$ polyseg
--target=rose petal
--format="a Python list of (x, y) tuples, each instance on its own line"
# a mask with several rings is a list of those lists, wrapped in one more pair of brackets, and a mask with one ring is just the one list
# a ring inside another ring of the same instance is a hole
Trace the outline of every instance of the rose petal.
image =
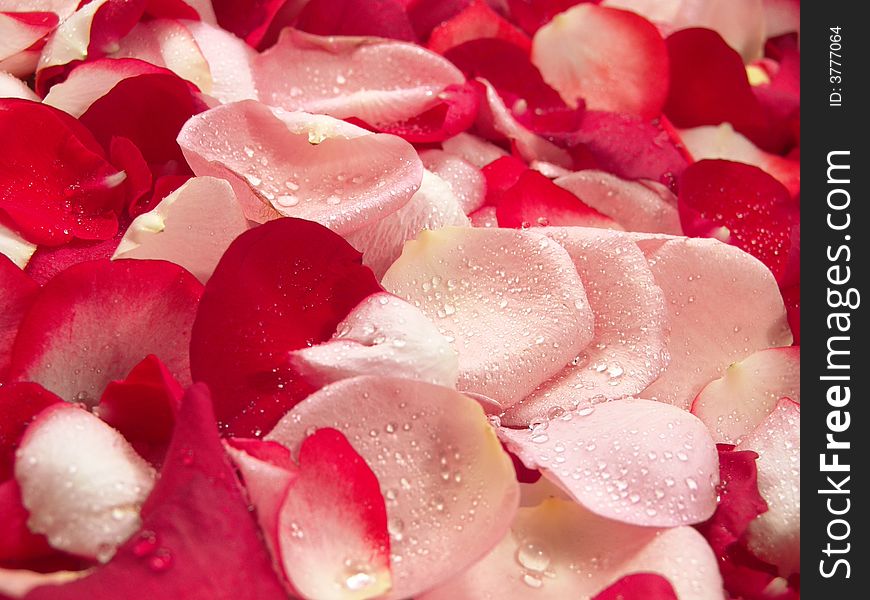
[(718, 460), (715, 446), (702, 422), (681, 409), (648, 400), (626, 399), (586, 406), (550, 420), (548, 426), (521, 430), (499, 428), (499, 435), (529, 468), (539, 468), (568, 492), (578, 502), (600, 516), (632, 524), (651, 527), (670, 527), (703, 521), (712, 515), (716, 505), (715, 487), (718, 482)]
[(459, 371), (457, 356), (447, 340), (420, 310), (398, 298), (385, 293), (377, 293), (365, 298), (338, 326), (335, 335), (325, 343), (290, 351), (293, 367), (308, 380), (319, 386), (343, 379), (365, 374), (391, 376), (400, 373), (403, 378), (414, 379), (455, 389)]
[(19, 268), (4, 256), (0, 256), (0, 287), (3, 291), (0, 301), (0, 381), (5, 381), (7, 371), (11, 357), (11, 349), (15, 339), (21, 319), (29, 308), (38, 289), (38, 285)]
[[(22, 503), (20, 486), (11, 474), (12, 469), (10, 464), (10, 478), (0, 481), (0, 509), (4, 517), (0, 524), (0, 565), (22, 567), (31, 561), (38, 564), (40, 560), (59, 553), (49, 546), (45, 536), (33, 533), (28, 527), (29, 513)], [(3, 588), (8, 584), (3, 569), (0, 567), (0, 594), (9, 593)]]
[(25, 430), (35, 416), (49, 406), (62, 400), (36, 383), (24, 382), (0, 386), (0, 482), (4, 481), (13, 476), (14, 457), (16, 449)]
[(409, 41), (417, 41), (402, 1), (398, 0), (309, 0), (299, 14), (296, 27), (302, 31), (325, 36), (372, 36)]
[(397, 211), (376, 222), (345, 236), (348, 242), (363, 253), (363, 263), (370, 267), (377, 277), (381, 277), (402, 253), (402, 247), (407, 240), (414, 239), (423, 230), (435, 230), (447, 227), (469, 227), (470, 223), (463, 208), (448, 183), (430, 171), (424, 171), (421, 184), (408, 203)]
[(594, 170), (583, 170), (559, 177), (554, 180), (555, 184), (571, 192), (589, 206), (612, 218), (624, 228), (629, 231), (672, 234), (678, 235), (682, 234), (676, 203), (676, 197), (662, 185), (652, 181), (628, 181), (606, 172)]
[(108, 260), (114, 252), (124, 233), (124, 227), (126, 219), (119, 222), (120, 228), (112, 238), (101, 241), (92, 241), (74, 240), (62, 246), (39, 246), (27, 264), (25, 272), (39, 284), (43, 285), (60, 273), (73, 266), (85, 262), (96, 260)]
[(424, 167), (445, 181), (458, 201), (464, 214), (469, 214), (480, 208), (484, 204), (485, 196), (486, 181), (480, 170), (458, 155), (444, 150), (431, 149), (420, 151), (419, 155)]
[(89, 575), (89, 571), (57, 571), (49, 573), (40, 573), (28, 570), (10, 569), (0, 568), (0, 592), (14, 598), (23, 598), (33, 589), (42, 586), (62, 585)]
[(212, 88), (206, 92), (223, 103), (256, 98), (257, 94), (253, 76), (253, 63), (256, 53), (243, 41), (227, 31), (207, 22), (185, 22), (185, 26), (193, 37), (209, 67)]
[(706, 383), (722, 375), (729, 365), (765, 348), (789, 345), (791, 341), (783, 303), (772, 275), (764, 265), (742, 251), (715, 240), (676, 238), (669, 240), (639, 235), (637, 239), (648, 260), (657, 285), (664, 290), (670, 327), (668, 349), (671, 359), (669, 365), (656, 381), (643, 392), (642, 396), (674, 404), (688, 410), (693, 399)]
[(131, 223), (112, 258), (117, 259), (155, 259), (169, 261), (184, 267), (202, 282), (207, 282), (224, 251), (237, 236), (248, 229), (248, 223), (243, 214), (230, 184), (224, 180), (210, 177), (197, 177), (189, 180), (178, 189), (164, 199), (151, 211), (140, 215)]
[(208, 283), (199, 307), (190, 345), (191, 366), (195, 380), (206, 382), (214, 393), (215, 411), (223, 428), (231, 435), (246, 436), (269, 429), (291, 407), (313, 390), (288, 364), (287, 352), (325, 341), (334, 333), (336, 327), (362, 299), (381, 290), (370, 270), (361, 265), (360, 255), (343, 239), (321, 226), (305, 220), (284, 218), (262, 225), (242, 234), (230, 245)]
[(255, 48), (259, 47), (267, 33), (270, 25), (287, 0), (257, 0), (253, 3), (249, 0), (211, 0), (218, 26), (245, 40), (251, 46)]
[(68, 401), (92, 402), (100, 396), (109, 381), (122, 378), (149, 353), (157, 355), (177, 380), (183, 384), (190, 381), (188, 357), (189, 335), (202, 286), (180, 267), (161, 261), (93, 261), (70, 267), (43, 287), (22, 320), (13, 350), (9, 372), (9, 381), (35, 381)]
[(594, 337), (558, 374), (544, 382), (529, 396), (507, 411), (502, 422), (506, 424), (527, 425), (536, 418), (546, 417), (548, 411), (572, 410), (582, 403), (615, 399), (638, 394), (657, 378), (668, 365), (667, 344), (667, 311), (663, 292), (657, 285), (643, 254), (633, 242), (621, 235), (582, 228), (548, 228), (543, 231), (568, 251), (584, 284), (590, 306), (595, 317)]
[(409, 598), (460, 572), (488, 552), (506, 530), (519, 496), (513, 469), (477, 402), (448, 389), (416, 381), (375, 377), (360, 377), (339, 381), (311, 395), (291, 411), (267, 437), (297, 452), (308, 428), (331, 427), (340, 430), (374, 471), (385, 497), (391, 537), (393, 588), (386, 598)]
[[(468, 598), (518, 600), (533, 597), (556, 600), (567, 598), (592, 598), (630, 573), (644, 572), (658, 574), (665, 578), (682, 600), (721, 600), (722, 584), (715, 558), (703, 538), (689, 526), (663, 530), (641, 527), (611, 521), (592, 514), (573, 502), (551, 497), (535, 507), (520, 508), (508, 534), (491, 553), (461, 576), (422, 596), (420, 600), (448, 600), (452, 598)], [(637, 595), (618, 596), (625, 599), (656, 598), (644, 590)]]
[(465, 133), (461, 133), (443, 142), (442, 146), (445, 151), (461, 158), (477, 168), (481, 168), (503, 156), (507, 156), (507, 152), (495, 145), (471, 134)]
[(742, 361), (733, 363), (725, 372), (724, 376), (707, 384), (695, 399), (691, 412), (704, 422), (717, 442), (728, 443), (739, 443), (741, 439), (755, 430), (775, 407), (780, 398), (787, 397), (800, 404), (800, 346), (762, 350), (751, 355)]
[(253, 101), (245, 101), (215, 108), (188, 121), (178, 137), (188, 162), (197, 175), (211, 175), (226, 179), (231, 183), (248, 219), (260, 222), (283, 215), (299, 217), (319, 222), (342, 234), (351, 232), (379, 219), (405, 205), (419, 187), (423, 168), (412, 146), (398, 137), (370, 133), (363, 129), (327, 116), (285, 112)]
[(800, 33), (800, 4), (799, 0), (763, 0), (764, 21), (767, 38), (773, 38), (787, 33), (796, 32)]
[(81, 580), (61, 586), (48, 586), (32, 591), (27, 600), (112, 600), (120, 595), (131, 600), (144, 600), (167, 597), (199, 600), (285, 600), (286, 592), (279, 581), (234, 472), (221, 446), (207, 389), (197, 383), (189, 390), (182, 403), (172, 442), (160, 477), (142, 510), (142, 529), (118, 550), (111, 562)]
[(750, 524), (747, 533), (747, 544), (750, 550), (762, 559), (778, 567), (782, 575), (787, 576), (800, 571), (800, 405), (784, 397), (764, 421), (737, 446), (736, 450), (752, 450), (758, 453), (758, 488), (763, 498), (767, 501), (769, 509)]
[(140, 524), (139, 509), (153, 486), (155, 475), (153, 469), (134, 451), (121, 434), (90, 413), (77, 406), (61, 403), (45, 409), (27, 429), (16, 453), (15, 475), (21, 487), (23, 505), (31, 512), (28, 525), (32, 531), (46, 535), (52, 547), (105, 562), (114, 554), (115, 549), (137, 530)]
[(33, 72), (35, 63), (26, 51), (36, 45), (52, 31), (58, 24), (59, 20), (57, 15), (51, 12), (41, 12), (32, 7), (28, 7), (25, 12), (11, 11), (7, 13), (4, 6), (0, 15), (0, 71), (11, 71), (11, 75), (26, 76)]
[(548, 23), (558, 14), (581, 2), (583, 0), (507, 0), (510, 14), (516, 23), (532, 36), (539, 28)]
[(627, 597), (642, 597), (648, 600), (679, 600), (671, 584), (663, 576), (647, 573), (638, 573), (640, 574), (627, 575), (595, 596), (594, 600), (622, 600)]
[(427, 43), (427, 47), (433, 51), (443, 54), (451, 48), (472, 40), (487, 38), (498, 38), (506, 41), (529, 53), (531, 49), (531, 40), (522, 32), (496, 12), (484, 0), (473, 0), (467, 7), (441, 23), (433, 29)]
[(459, 356), (460, 370), (458, 389), (484, 394), (509, 407), (533, 390), (537, 384), (556, 373), (588, 343), (592, 336), (592, 316), (581, 281), (568, 254), (558, 244), (539, 234), (528, 231), (447, 228), (436, 231), (423, 231), (416, 240), (406, 244), (402, 255), (385, 274), (382, 281), (385, 288), (419, 307), (452, 342)]
[(13, 75), (7, 72), (0, 71), (0, 98), (16, 98), (34, 101), (36, 102), (40, 101), (39, 97), (28, 87), (26, 83)]
[(486, 228), (499, 228), (496, 212), (496, 206), (485, 206), (468, 216), (473, 227)]
[(629, 113), (647, 119), (660, 115), (666, 99), (667, 91), (661, 83), (668, 80), (668, 58), (665, 44), (655, 27), (645, 19), (633, 13), (583, 3), (559, 14), (554, 20), (537, 31), (533, 40), (532, 61), (540, 70), (545, 80), (558, 91), (567, 104), (576, 106), (578, 98), (582, 98), (589, 109)]
[(30, 242), (23, 238), (19, 234), (0, 223), (0, 253), (7, 259), (20, 269), (24, 269), (37, 249), (37, 245)]

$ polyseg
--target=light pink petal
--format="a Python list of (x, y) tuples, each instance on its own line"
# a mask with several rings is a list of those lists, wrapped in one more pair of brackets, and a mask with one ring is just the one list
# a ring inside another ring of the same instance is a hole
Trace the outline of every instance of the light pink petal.
[(419, 307), (451, 341), (459, 356), (460, 372), (458, 389), (483, 394), (508, 407), (520, 400), (546, 379), (560, 371), (592, 338), (593, 316), (580, 278), (568, 253), (560, 246), (545, 236), (526, 230), (448, 228), (436, 231), (424, 231), (416, 240), (407, 243), (401, 256), (383, 277), (382, 286)]
[[(626, 574), (656, 572), (668, 580), (681, 600), (722, 600), (722, 582), (715, 556), (701, 535), (691, 527), (679, 527), (663, 530), (633, 526), (601, 518), (566, 500), (550, 498), (536, 505), (520, 509), (511, 526), (511, 530), (491, 553), (461, 576), (420, 597), (420, 600), (525, 600), (536, 597), (542, 600), (590, 599)], [(633, 595), (625, 600), (641, 600)]]
[(748, 548), (762, 559), (779, 567), (781, 575), (787, 576), (800, 571), (800, 405), (788, 399), (782, 399), (772, 413), (750, 434), (737, 446), (736, 450), (751, 450), (760, 454), (757, 462), (759, 491), (768, 505), (768, 510), (749, 525), (747, 539)]
[(573, 171), (564, 167), (543, 161), (532, 161), (528, 168), (530, 168), (537, 171), (549, 179), (556, 179), (565, 176), (570, 175)]
[(385, 498), (390, 535), (393, 588), (386, 598), (397, 599), (412, 597), (461, 572), (488, 552), (504, 534), (517, 506), (519, 493), (511, 461), (504, 452), (478, 403), (452, 390), (416, 381), (375, 377), (361, 377), (339, 381), (311, 395), (289, 412), (266, 438), (286, 445), (295, 455), (308, 430), (330, 426), (342, 432), (375, 473)]
[(144, 74), (165, 73), (165, 69), (143, 60), (125, 59), (99, 59), (81, 65), (72, 70), (68, 77), (62, 82), (52, 86), (45, 98), (44, 103), (59, 109), (77, 118), (84, 114), (93, 103), (114, 88), (116, 84), (126, 79)]
[(786, 397), (800, 404), (800, 346), (761, 350), (744, 359), (729, 366), (722, 377), (707, 384), (696, 398), (692, 406), (692, 412), (706, 424), (711, 434), (718, 443), (737, 444), (747, 435), (754, 431), (773, 410), (781, 398)]
[(703, 126), (680, 131), (680, 136), (687, 149), (696, 161), (707, 159), (722, 159), (754, 165), (765, 171), (782, 183), (794, 197), (800, 192), (800, 161), (795, 160), (762, 151), (743, 135), (735, 131), (730, 124), (724, 123), (718, 126)]
[(345, 234), (377, 221), (403, 207), (419, 187), (424, 169), (413, 147), (399, 137), (383, 134), (373, 134), (361, 128), (328, 116), (286, 111), (269, 107), (254, 101), (244, 101), (214, 108), (190, 119), (181, 130), (178, 141), (190, 166), (197, 175), (210, 175), (226, 179), (231, 183), (247, 217), (259, 223), (284, 215), (316, 221), (341, 234)]
[(761, 349), (790, 345), (792, 338), (787, 322), (785, 308), (776, 283), (771, 273), (762, 263), (743, 251), (713, 239), (668, 238), (636, 234), (635, 238), (646, 255), (657, 284), (665, 293), (670, 328), (668, 348), (671, 363), (654, 383), (642, 392), (643, 396), (672, 404), (688, 410), (694, 398), (708, 382), (721, 376), (730, 365)]
[(539, 29), (533, 38), (532, 62), (539, 69), (544, 80), (555, 89), (569, 106), (576, 107), (579, 99), (584, 100), (588, 109), (630, 113), (647, 119), (659, 116), (666, 100), (668, 71), (667, 51), (661, 35), (649, 21), (633, 13), (598, 6), (591, 3), (582, 3), (554, 17), (552, 21)]
[(502, 422), (511, 425), (527, 425), (535, 419), (546, 417), (548, 411), (572, 410), (581, 404), (622, 398), (638, 394), (657, 378), (667, 365), (667, 312), (663, 292), (656, 284), (645, 257), (636, 244), (626, 237), (597, 229), (571, 228), (547, 228), (543, 231), (568, 251), (583, 282), (591, 309), (595, 317), (594, 338), (559, 373), (544, 383), (529, 396), (508, 410)]
[(292, 364), (309, 382), (319, 386), (359, 375), (401, 376), (455, 389), (459, 371), (457, 355), (445, 337), (440, 334), (434, 324), (417, 308), (399, 298), (386, 293), (378, 293), (365, 298), (337, 327), (332, 339), (324, 343), (290, 352)]
[(32, 589), (43, 586), (60, 585), (90, 575), (90, 570), (80, 571), (57, 571), (45, 573), (21, 569), (10, 569), (0, 568), (0, 593), (13, 598), (24, 598)]
[(461, 133), (441, 143), (442, 147), (446, 152), (458, 156), (477, 168), (481, 168), (498, 159), (509, 154), (501, 148), (483, 139), (468, 133)]
[(534, 133), (517, 121), (496, 90), (490, 83), (484, 80), (480, 80), (485, 87), (485, 101), (481, 106), (478, 118), (478, 127), (488, 135), (494, 138), (501, 138), (506, 139), (514, 143), (519, 154), (527, 161), (542, 160), (560, 166), (567, 167), (572, 164), (570, 156), (566, 151)]
[(0, 71), (0, 98), (16, 98), (34, 101), (40, 101), (39, 97), (28, 87), (26, 83), (9, 73)]
[(37, 248), (37, 245), (25, 240), (21, 235), (0, 223), (0, 254), (4, 255), (8, 258), (20, 268), (24, 269), (33, 255)]
[(20, 12), (25, 12), (29, 11), (38, 12), (48, 12), (55, 13), (61, 21), (73, 14), (80, 3), (80, 0), (3, 0), (0, 4), (0, 9), (5, 11)]
[(438, 103), (438, 94), (451, 84), (464, 84), (465, 76), (445, 58), (414, 44), (378, 38), (354, 37), (322, 37), (286, 28), (275, 45), (261, 54), (254, 62), (255, 81), (262, 101), (287, 109), (327, 114), (339, 118), (355, 117), (373, 125), (388, 124), (417, 116)]
[(549, 420), (531, 429), (499, 428), (499, 435), (528, 468), (538, 468), (562, 487), (578, 502), (599, 516), (641, 526), (665, 527), (702, 522), (710, 517), (716, 508), (716, 486), (718, 482), (718, 456), (715, 445), (705, 427), (697, 418), (679, 408), (648, 400), (624, 399), (584, 407)]
[(432, 172), (426, 170), (419, 188), (407, 204), (395, 212), (374, 223), (357, 230), (345, 236), (348, 242), (363, 254), (363, 263), (370, 267), (377, 277), (381, 277), (400, 255), (405, 242), (416, 237), (421, 231), (439, 229), (445, 227), (469, 227), (470, 223), (463, 207), (448, 182)]
[(583, 170), (556, 178), (555, 183), (573, 193), (589, 206), (612, 218), (629, 231), (682, 235), (675, 195), (659, 183), (648, 181), (630, 181), (602, 171), (594, 170)]
[(420, 157), (425, 167), (444, 180), (458, 200), (464, 213), (469, 214), (477, 210), (484, 204), (486, 192), (486, 184), (484, 176), (479, 169), (461, 157), (443, 150), (429, 149), (420, 152)]
[(473, 227), (482, 228), (498, 228), (497, 210), (495, 206), (485, 206), (468, 216)]
[(187, 21), (183, 23), (190, 32), (208, 64), (211, 80), (211, 89), (207, 93), (224, 104), (246, 99), (257, 99), (257, 94), (253, 74), (253, 61), (256, 54), (251, 47), (242, 40), (231, 33), (215, 25), (202, 21)]
[(196, 177), (189, 180), (159, 203), (154, 209), (135, 218), (126, 231), (112, 258), (164, 260), (183, 266), (205, 284), (227, 247), (240, 234), (248, 229), (248, 223), (229, 183), (224, 180), (211, 177)]
[(1, 71), (7, 70), (6, 61), (11, 59), (11, 64), (21, 64), (21, 68), (12, 70), (12, 74), (24, 76), (28, 75), (30, 60), (19, 63), (17, 57), (52, 31), (57, 25), (58, 19), (53, 15), (28, 7), (24, 13), (12, 12), (6, 12), (4, 8), (0, 6), (0, 59)]
[(118, 432), (81, 407), (69, 404), (56, 404), (44, 410), (26, 430), (16, 455), (15, 475), (21, 489), (23, 503), (30, 513), (28, 525), (33, 532), (45, 535), (53, 548), (105, 562), (113, 555), (117, 547), (140, 527), (139, 509), (153, 486), (155, 473)]
[(800, 0), (762, 0), (764, 12), (765, 33), (768, 38), (773, 38), (787, 33), (796, 32), (800, 33)]

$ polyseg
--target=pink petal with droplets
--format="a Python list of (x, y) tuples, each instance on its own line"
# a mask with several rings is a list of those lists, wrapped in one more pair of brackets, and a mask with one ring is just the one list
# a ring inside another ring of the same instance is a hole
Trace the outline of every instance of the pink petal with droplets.
[(786, 397), (800, 404), (800, 346), (766, 349), (755, 353), (743, 360), (730, 365), (722, 377), (707, 384), (694, 400), (691, 412), (705, 423), (717, 443), (737, 444), (747, 435), (753, 432), (774, 409), (781, 398)]
[(473, 227), (494, 229), (499, 227), (495, 206), (485, 206), (468, 216)]
[(656, 284), (644, 255), (632, 241), (623, 236), (594, 229), (572, 228), (547, 228), (543, 231), (568, 251), (583, 282), (591, 309), (595, 316), (594, 337), (560, 372), (537, 388), (531, 395), (509, 409), (502, 419), (505, 424), (526, 425), (536, 418), (543, 418), (551, 410), (572, 410), (583, 403), (622, 398), (638, 394), (650, 384), (667, 367), (667, 312), (663, 292)]
[(508, 153), (501, 148), (487, 141), (472, 134), (466, 133), (461, 133), (441, 143), (443, 149), (447, 152), (455, 155), (477, 168), (481, 168), (490, 163), (504, 156), (508, 156)]
[(290, 352), (292, 366), (309, 381), (319, 386), (359, 375), (401, 376), (455, 389), (459, 371), (457, 355), (445, 337), (440, 334), (434, 324), (416, 307), (388, 293), (376, 293), (364, 299), (336, 328), (336, 332), (330, 341)]
[(450, 85), (464, 84), (465, 78), (459, 70), (443, 57), (414, 44), (378, 38), (356, 37), (323, 37), (288, 29), (283, 32), (277, 44), (256, 58), (254, 64), (255, 81), (262, 101), (287, 109), (328, 114), (337, 118), (355, 117), (373, 125), (387, 124), (416, 117), (439, 102), (437, 95)]
[(787, 576), (800, 571), (800, 405), (784, 397), (769, 416), (737, 446), (736, 450), (751, 450), (758, 453), (758, 487), (769, 508), (748, 526), (747, 545), (758, 557), (778, 567), (781, 575)]
[(443, 150), (430, 149), (422, 151), (419, 154), (425, 168), (442, 178), (449, 186), (451, 190), (458, 200), (464, 213), (469, 214), (480, 208), (485, 203), (485, 179), (479, 169), (461, 157)]
[(224, 104), (245, 99), (256, 99), (257, 93), (253, 73), (253, 64), (256, 54), (245, 42), (231, 33), (206, 22), (187, 21), (183, 23), (190, 32), (208, 64), (211, 78), (211, 88), (207, 93)]
[[(490, 554), (462, 575), (421, 596), (419, 600), (448, 600), (472, 598), (476, 600), (525, 600), (532, 597), (547, 600), (563, 600), (567, 598), (590, 599), (621, 578), (632, 573), (657, 573), (668, 580), (681, 600), (722, 600), (722, 583), (715, 557), (703, 537), (689, 526), (662, 530), (619, 523), (599, 517), (572, 502), (551, 497), (536, 505), (520, 509), (508, 534)], [(627, 600), (638, 600), (647, 596), (623, 596)]]
[(705, 427), (697, 418), (679, 408), (648, 400), (624, 399), (593, 405), (586, 405), (529, 429), (518, 430), (501, 427), (498, 432), (510, 450), (516, 453), (527, 467), (540, 469), (581, 504), (599, 516), (645, 527), (671, 527), (704, 521), (712, 515), (716, 506), (716, 486), (718, 482), (718, 456), (715, 445)]
[(458, 389), (483, 394), (508, 407), (517, 402), (570, 361), (592, 339), (593, 317), (581, 280), (568, 253), (559, 245), (543, 235), (526, 230), (448, 228), (436, 231), (423, 231), (415, 241), (407, 243), (401, 256), (384, 276), (382, 282), (386, 289), (419, 307), (451, 341), (459, 356), (460, 370)]
[(288, 413), (266, 438), (283, 443), (295, 454), (310, 428), (331, 427), (342, 432), (375, 473), (385, 496), (391, 540), (393, 588), (386, 598), (395, 599), (411, 597), (461, 572), (488, 552), (505, 533), (520, 496), (512, 467), (478, 403), (452, 390), (416, 381), (375, 377), (361, 377), (339, 381), (311, 395)]
[(230, 184), (224, 180), (211, 177), (196, 177), (189, 180), (165, 198), (151, 211), (138, 216), (129, 226), (112, 258), (119, 259), (165, 260), (183, 266), (203, 283), (208, 280), (225, 250), (236, 237), (248, 229), (248, 223), (243, 214)]
[(271, 108), (254, 101), (244, 101), (214, 108), (190, 119), (181, 130), (178, 141), (190, 166), (197, 175), (210, 175), (226, 179), (231, 183), (248, 219), (262, 222), (283, 216), (293, 216), (318, 222), (341, 234), (347, 234), (379, 220), (405, 205), (420, 186), (423, 167), (413, 147), (396, 136), (373, 133), (331, 117)]

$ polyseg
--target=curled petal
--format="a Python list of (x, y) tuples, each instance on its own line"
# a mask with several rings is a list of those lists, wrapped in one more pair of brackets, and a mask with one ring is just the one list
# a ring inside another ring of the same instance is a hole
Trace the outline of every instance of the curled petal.
[(0, 71), (0, 98), (16, 98), (34, 101), (36, 102), (40, 101), (39, 97), (28, 87), (26, 83), (13, 75), (7, 72)]
[(582, 505), (599, 516), (645, 527), (671, 527), (704, 521), (712, 515), (716, 507), (716, 487), (719, 479), (716, 447), (705, 427), (697, 418), (678, 408), (649, 400), (623, 399), (584, 407), (549, 420), (548, 426), (521, 430), (499, 428), (499, 435), (528, 468), (539, 468)]
[[(415, 381), (377, 377), (359, 377), (335, 382), (312, 395), (296, 406), (267, 437), (297, 452), (309, 428), (331, 427), (340, 430), (377, 476), (386, 501), (391, 550), (392, 590), (386, 598), (397, 599), (413, 596), (462, 571), (489, 551), (505, 532), (519, 500), (514, 471), (477, 402), (449, 389)], [(427, 552), (416, 552), (420, 544)]]
[(58, 16), (52, 12), (41, 12), (31, 8), (25, 12), (7, 12), (5, 6), (0, 9), (0, 72), (8, 72), (10, 77), (15, 76), (25, 77), (32, 73), (36, 65), (36, 59), (46, 36), (55, 29), (59, 21)]
[(20, 269), (24, 269), (28, 264), (37, 249), (37, 245), (30, 242), (25, 239), (18, 233), (12, 230), (0, 223), (0, 253), (13, 264)]
[(461, 158), (477, 168), (481, 168), (503, 156), (507, 156), (507, 153), (501, 148), (487, 141), (468, 133), (461, 133), (443, 142), (442, 146), (445, 151)]
[(419, 152), (425, 168), (437, 175), (446, 182), (457, 199), (463, 212), (469, 214), (480, 208), (484, 204), (486, 183), (484, 177), (478, 168), (459, 155), (443, 150), (430, 149)]
[(531, 50), (531, 42), (527, 35), (501, 16), (483, 0), (473, 0), (462, 10), (433, 29), (427, 43), (428, 48), (438, 53), (443, 54), (451, 48), (471, 40), (487, 38), (498, 38), (513, 44), (527, 53)]
[(56, 571), (49, 573), (42, 573), (21, 569), (8, 569), (0, 568), (0, 592), (14, 598), (23, 598), (32, 590), (41, 586), (51, 586), (62, 585), (89, 575), (90, 571)]
[(448, 228), (436, 231), (423, 231), (416, 240), (407, 243), (401, 256), (381, 279), (385, 288), (419, 307), (451, 341), (459, 356), (460, 370), (458, 389), (482, 394), (493, 398), (507, 408), (535, 389), (538, 383), (555, 374), (581, 350), (592, 337), (592, 315), (583, 286), (569, 255), (561, 246), (542, 235), (529, 231)]

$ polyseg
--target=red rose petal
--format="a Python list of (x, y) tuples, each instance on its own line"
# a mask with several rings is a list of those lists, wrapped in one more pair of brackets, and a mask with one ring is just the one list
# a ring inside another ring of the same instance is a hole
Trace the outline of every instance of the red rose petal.
[(648, 600), (679, 600), (673, 588), (667, 579), (660, 575), (648, 573), (642, 573), (625, 576), (595, 596), (593, 600), (625, 600), (633, 598)]
[(296, 26), (300, 30), (319, 35), (348, 36), (372, 36), (407, 41), (416, 41), (416, 37), (402, 2), (398, 0), (310, 0), (299, 14)]
[(62, 400), (36, 383), (25, 382), (8, 384), (0, 387), (0, 482), (12, 477), (15, 454), (21, 436), (33, 418), (45, 408)]
[(0, 15), (0, 67), (3, 71), (12, 70), (14, 75), (26, 76), (32, 73), (36, 61), (26, 55), (31, 53), (37, 55), (43, 39), (56, 27), (59, 21), (58, 15), (50, 12), (6, 12), (7, 8), (5, 5)]
[(192, 371), (195, 379), (207, 383), (213, 391), (218, 420), (231, 435), (248, 436), (266, 431), (291, 407), (312, 390), (290, 367), (286, 352), (328, 340), (339, 323), (364, 297), (381, 290), (370, 270), (362, 265), (360, 254), (341, 238), (318, 224), (293, 218), (285, 218), (267, 223), (240, 235), (229, 247), (206, 286), (194, 326), (190, 349)]
[(271, 23), (287, 0), (225, 0), (211, 0), (217, 20), (218, 25), (243, 39), (252, 47), (259, 47), (268, 30)]
[(535, 34), (539, 28), (548, 23), (557, 15), (580, 3), (588, 0), (506, 0), (512, 18), (518, 25), (531, 35)]
[(792, 224), (799, 220), (799, 209), (784, 186), (759, 168), (741, 163), (719, 160), (704, 160), (689, 166), (680, 178), (679, 207), (682, 226), (687, 235), (716, 238), (729, 243), (756, 257), (769, 267), (779, 282), (784, 280), (791, 247)]
[(25, 272), (39, 284), (43, 285), (60, 273), (68, 268), (83, 262), (106, 259), (111, 258), (124, 234), (127, 224), (127, 219), (123, 219), (117, 232), (112, 238), (102, 241), (93, 242), (80, 240), (74, 240), (62, 246), (51, 247), (47, 246), (38, 247), (25, 268)]
[(5, 381), (6, 374), (11, 356), (11, 349), (15, 339), (20, 321), (30, 305), (38, 289), (38, 285), (33, 280), (6, 257), (0, 254), (0, 287), (3, 291), (0, 301), (0, 382)]
[(74, 239), (99, 240), (111, 238), (117, 231), (118, 224), (116, 212), (120, 212), (124, 189), (122, 184), (126, 175), (108, 163), (93, 138), (79, 123), (61, 111), (35, 102), (15, 99), (0, 99), (0, 137), (18, 143), (4, 143), (0, 149), (0, 216), (10, 223), (28, 240), (38, 244), (59, 245)]
[(486, 205), (498, 207), (504, 194), (516, 184), (528, 168), (524, 162), (512, 156), (503, 156), (482, 167), (481, 171), (485, 178), (486, 184)]
[(402, 0), (407, 6), (407, 12), (413, 28), (419, 39), (426, 40), (434, 28), (449, 20), (469, 6), (473, 0)]
[(518, 47), (528, 55), (531, 49), (531, 41), (528, 36), (496, 12), (483, 0), (473, 0), (467, 7), (433, 29), (427, 43), (429, 49), (442, 54), (454, 47), (469, 41), (484, 38), (494, 38), (501, 39)]
[(48, 282), (37, 295), (21, 323), (13, 350), (9, 374), (9, 381), (36, 381), (66, 400), (96, 403), (108, 382), (124, 378), (132, 368), (150, 354), (157, 355), (181, 384), (190, 382), (188, 355), (189, 336), (202, 285), (180, 267), (161, 261), (128, 261), (92, 261), (71, 267)]
[(789, 287), (782, 290), (783, 299), (787, 312), (788, 323), (792, 331), (795, 345), (800, 345), (800, 285), (798, 284)]
[[(38, 102), (41, 100), (24, 81), (7, 72), (0, 72), (0, 98), (16, 98)], [(0, 62), (1, 67), (3, 62)]]
[[(3, 516), (0, 526), (0, 565), (13, 565), (17, 567), (34, 559), (39, 559), (57, 553), (48, 544), (45, 536), (36, 534), (30, 531), (27, 524), (30, 515), (22, 503), (20, 487), (14, 477), (0, 482), (0, 512)], [(4, 590), (4, 585), (0, 582), (0, 595)], [(0, 567), (0, 580), (3, 579), (2, 567)]]
[(147, 600), (169, 597), (191, 600), (285, 600), (286, 593), (278, 579), (234, 473), (220, 443), (207, 389), (199, 384), (191, 388), (183, 399), (176, 428), (160, 478), (142, 509), (142, 529), (118, 550), (112, 561), (86, 578), (64, 585), (38, 588), (27, 596), (27, 600), (114, 600), (120, 596), (132, 600)]

